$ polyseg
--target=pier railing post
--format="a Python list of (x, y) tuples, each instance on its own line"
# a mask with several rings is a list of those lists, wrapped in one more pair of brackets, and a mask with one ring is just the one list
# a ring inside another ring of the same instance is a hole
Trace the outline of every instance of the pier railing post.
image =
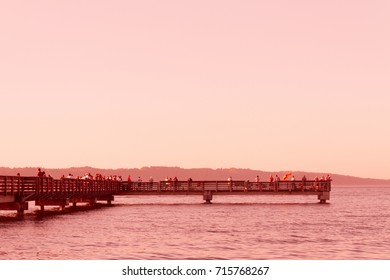
[(14, 179), (15, 178), (11, 177), (11, 189), (10, 194), (13, 195), (14, 193)]

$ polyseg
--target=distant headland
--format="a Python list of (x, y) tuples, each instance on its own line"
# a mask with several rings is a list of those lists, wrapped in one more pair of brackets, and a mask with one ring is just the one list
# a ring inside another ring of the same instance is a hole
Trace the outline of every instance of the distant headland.
[[(363, 178), (351, 176), (322, 172), (287, 171), (264, 171), (248, 169), (234, 168), (222, 168), (218, 169), (204, 168), (191, 168), (189, 169), (177, 167), (151, 166), (153, 167), (109, 169), (102, 169), (91, 167), (77, 167), (53, 169), (43, 167), (47, 175), (50, 175), (54, 178), (59, 178), (63, 175), (73, 174), (75, 176), (82, 176), (87, 173), (96, 174), (98, 173), (106, 176), (113, 175), (119, 175), (126, 179), (129, 175), (133, 178), (141, 177), (146, 180), (151, 176), (156, 180), (163, 180), (167, 177), (176, 177), (180, 180), (185, 180), (191, 177), (193, 180), (224, 180), (231, 176), (235, 180), (253, 180), (257, 175), (262, 180), (267, 181), (270, 175), (278, 174), (281, 177), (288, 172), (291, 172), (298, 179), (305, 175), (309, 179), (314, 179), (315, 176), (320, 176), (329, 174), (332, 177), (334, 185), (390, 185), (390, 179), (387, 180), (383, 179)], [(19, 172), (21, 176), (37, 176), (37, 167), (11, 168), (5, 167), (0, 167), (0, 175), (15, 175)]]

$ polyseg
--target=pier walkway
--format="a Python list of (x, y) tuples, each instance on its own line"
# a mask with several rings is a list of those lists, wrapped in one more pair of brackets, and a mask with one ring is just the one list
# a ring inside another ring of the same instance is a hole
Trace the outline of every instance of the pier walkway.
[(219, 195), (316, 195), (321, 204), (330, 199), (331, 181), (288, 181), (272, 182), (228, 181), (180, 181), (134, 182), (107, 180), (71, 179), (66, 178), (56, 179), (49, 177), (0, 176), (0, 210), (12, 210), (17, 211), (17, 216), (23, 216), (25, 210), (28, 210), (28, 201), (35, 201), (35, 205), (40, 207), (41, 212), (45, 206), (58, 206), (63, 209), (70, 204), (75, 207), (77, 203), (86, 203), (93, 205), (100, 201), (106, 201), (108, 205), (114, 200), (114, 196), (123, 195), (201, 195), (206, 203), (210, 203), (214, 196)]

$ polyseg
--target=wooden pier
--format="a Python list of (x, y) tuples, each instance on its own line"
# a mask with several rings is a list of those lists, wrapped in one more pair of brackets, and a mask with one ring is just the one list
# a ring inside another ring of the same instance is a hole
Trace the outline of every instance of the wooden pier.
[(71, 179), (63, 178), (58, 180), (48, 177), (0, 176), (0, 177), (0, 210), (12, 210), (17, 211), (17, 216), (23, 216), (25, 210), (28, 210), (28, 201), (35, 201), (35, 205), (39, 206), (41, 211), (45, 210), (45, 206), (58, 206), (63, 210), (70, 204), (75, 207), (77, 203), (87, 203), (91, 205), (95, 204), (100, 201), (106, 201), (108, 205), (114, 200), (114, 196), (123, 195), (201, 195), (206, 203), (211, 203), (214, 196), (219, 195), (316, 195), (321, 204), (330, 199), (331, 181), (289, 181), (271, 182), (229, 181), (169, 181), (147, 182), (133, 182), (110, 180)]
[(114, 198), (114, 195), (120, 192), (122, 182), (110, 180), (91, 180), (71, 179), (63, 178), (58, 180), (48, 177), (33, 177), (11, 176), (0, 176), (0, 210), (16, 210), (19, 217), (22, 216), (24, 211), (28, 209), (28, 201), (35, 201), (35, 205), (39, 206), (43, 212), (45, 206), (58, 206), (63, 209), (71, 203), (74, 207), (79, 202), (94, 204), (99, 201), (106, 201), (109, 205)]

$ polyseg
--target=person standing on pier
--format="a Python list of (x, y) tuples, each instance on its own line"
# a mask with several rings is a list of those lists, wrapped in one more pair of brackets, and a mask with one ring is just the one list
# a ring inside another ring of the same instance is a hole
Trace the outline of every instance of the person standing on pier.
[(45, 172), (40, 169), (42, 168), (38, 168), (38, 171), (37, 176), (40, 177), (44, 177)]
[(295, 176), (293, 175), (291, 179), (291, 186), (290, 193), (291, 191), (291, 190), (295, 190), (296, 189), (295, 182)]
[(278, 189), (280, 181), (280, 178), (276, 173), (275, 178), (275, 191), (278, 192)]
[(318, 184), (319, 180), (318, 176), (315, 176), (314, 181), (313, 190), (317, 191), (318, 189)]
[(228, 185), (230, 192), (232, 189), (232, 183), (233, 179), (232, 181), (232, 176), (229, 176), (228, 179)]
[(324, 175), (322, 175), (320, 179), (320, 185), (319, 189), (323, 190), (326, 184), (325, 181), (326, 180)]
[(273, 185), (273, 183), (274, 179), (272, 175), (270, 175), (269, 180), (269, 190), (271, 190), (271, 188)]
[(189, 177), (187, 181), (188, 183), (188, 189), (186, 190), (190, 190), (192, 187), (192, 181), (193, 181), (191, 177)]
[(305, 189), (307, 179), (305, 175), (304, 174), (301, 180), (303, 182), (301, 183), (302, 189), (303, 192)]
[(330, 183), (332, 180), (331, 176), (328, 174), (326, 177), (326, 190), (329, 191), (330, 191)]
[(258, 175), (255, 177), (256, 186), (258, 187), (259, 191), (260, 189), (260, 179)]

